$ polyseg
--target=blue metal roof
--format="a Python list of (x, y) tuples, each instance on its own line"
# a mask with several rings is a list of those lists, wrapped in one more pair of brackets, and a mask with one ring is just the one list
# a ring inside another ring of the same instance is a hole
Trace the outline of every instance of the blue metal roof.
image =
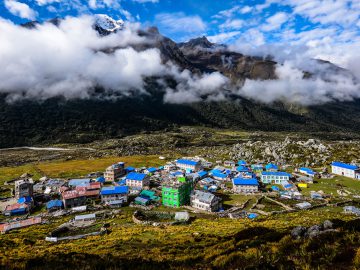
[(249, 213), (248, 216), (249, 219), (253, 219), (259, 216), (257, 215), (259, 214), (253, 213)]
[(309, 174), (314, 174), (314, 171), (312, 169), (304, 167), (302, 167), (298, 170), (304, 171)]
[(264, 175), (268, 175), (281, 176), (286, 176), (291, 177), (291, 174), (290, 174), (286, 172), (263, 172), (260, 174)]
[(276, 169), (277, 171), (278, 167), (278, 166), (274, 164), (270, 163), (266, 165), (265, 168), (267, 170), (272, 169)]
[(49, 201), (46, 205), (47, 209), (50, 209), (54, 207), (61, 207), (63, 206), (63, 202), (60, 200), (53, 200)]
[(96, 180), (96, 182), (104, 183), (105, 182), (105, 178), (103, 177), (98, 177)]
[(178, 159), (176, 163), (178, 163), (188, 165), (194, 166), (198, 164), (198, 162), (196, 161), (184, 159)]
[(257, 179), (255, 178), (248, 179), (242, 178), (234, 178), (233, 181), (234, 185), (254, 185), (258, 186), (259, 184)]
[(143, 181), (147, 175), (143, 173), (132, 172), (130, 173), (126, 176), (126, 179), (132, 180)]
[(30, 203), (32, 200), (33, 199), (29, 196), (25, 196), (27, 197), (23, 197), (19, 198), (17, 202), (20, 204), (26, 203)]
[(249, 170), (250, 169), (246, 167), (241, 165), (242, 166), (238, 166), (236, 169), (237, 171), (242, 172), (248, 172)]
[(214, 177), (221, 178), (225, 178), (228, 176), (226, 174), (218, 172), (212, 172), (212, 176)]
[(237, 164), (240, 165), (245, 165), (248, 163), (244, 160), (239, 160)]
[(146, 170), (151, 173), (153, 172), (156, 172), (158, 170), (156, 168), (152, 167), (151, 167)]
[(197, 173), (199, 177), (203, 177), (207, 175), (208, 173), (205, 171), (201, 171)]
[(21, 207), (19, 208), (18, 208), (10, 210), (11, 215), (24, 214), (27, 212), (27, 207)]
[(358, 166), (344, 163), (340, 162), (333, 162), (332, 161), (331, 166), (341, 167), (342, 168), (353, 170), (355, 170), (359, 168)]
[(100, 194), (103, 195), (121, 194), (127, 194), (129, 189), (129, 187), (127, 186), (111, 186), (109, 187), (103, 187)]
[(85, 186), (89, 185), (89, 184), (91, 180), (92, 179), (72, 179), (69, 181), (69, 185), (72, 186)]

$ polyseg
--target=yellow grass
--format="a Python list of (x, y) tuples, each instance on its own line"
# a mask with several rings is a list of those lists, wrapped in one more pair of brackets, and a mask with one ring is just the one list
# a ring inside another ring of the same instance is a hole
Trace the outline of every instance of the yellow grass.
[(49, 177), (59, 178), (76, 177), (84, 176), (91, 172), (98, 171), (104, 171), (106, 167), (116, 162), (122, 161), (126, 163), (126, 166), (132, 166), (136, 167), (147, 166), (145, 167), (154, 166), (162, 166), (166, 161), (158, 159), (158, 156), (127, 156), (123, 157), (109, 157), (96, 159), (84, 160), (57, 161), (53, 162), (48, 162), (36, 164), (31, 164), (15, 167), (0, 167), (0, 184), (7, 180), (13, 179), (18, 177), (24, 173), (29, 173), (33, 175), (35, 180), (45, 175)]

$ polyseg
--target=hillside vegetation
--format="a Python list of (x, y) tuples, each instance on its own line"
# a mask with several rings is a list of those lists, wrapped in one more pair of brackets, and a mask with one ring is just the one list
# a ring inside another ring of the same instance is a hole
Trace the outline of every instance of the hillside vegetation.
[(0, 147), (7, 147), (56, 143), (86, 143), (101, 139), (120, 138), (126, 135), (159, 130), (171, 130), (182, 125), (205, 126), (215, 128), (226, 128), (247, 131), (298, 131), (310, 133), (315, 132), (338, 132), (347, 133), (349, 137), (359, 131), (360, 102), (337, 103), (305, 108), (290, 106), (281, 103), (270, 105), (257, 104), (245, 99), (232, 102), (204, 102), (179, 105), (162, 103), (162, 93), (156, 95), (108, 101), (98, 99), (65, 101), (60, 99), (54, 99), (38, 102), (40, 101), (25, 100), (14, 103), (6, 103), (4, 95), (0, 100)]

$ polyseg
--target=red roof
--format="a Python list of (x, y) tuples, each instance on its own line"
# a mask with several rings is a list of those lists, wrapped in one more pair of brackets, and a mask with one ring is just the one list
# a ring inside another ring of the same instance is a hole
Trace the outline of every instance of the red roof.
[(5, 211), (11, 211), (17, 209), (24, 208), (28, 208), (28, 205), (24, 203), (23, 204), (15, 203), (16, 204), (8, 205), (6, 206)]
[(1, 224), (0, 225), (0, 231), (2, 232), (17, 228), (21, 228), (24, 227), (41, 223), (42, 221), (41, 217), (35, 217), (27, 219), (18, 221), (17, 221)]
[(85, 197), (98, 196), (100, 192), (100, 190), (99, 189), (93, 190), (87, 190), (86, 187), (82, 187), (80, 188), (76, 188), (78, 189), (63, 192), (62, 195), (63, 199), (68, 200), (66, 199), (71, 199), (81, 197)]

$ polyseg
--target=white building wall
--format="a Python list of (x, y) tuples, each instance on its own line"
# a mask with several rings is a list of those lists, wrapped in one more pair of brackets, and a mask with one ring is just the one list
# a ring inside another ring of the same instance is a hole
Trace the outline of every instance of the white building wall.
[(332, 166), (332, 173), (338, 175), (340, 175), (352, 178), (356, 178), (355, 175), (356, 175), (356, 171), (354, 170), (349, 169), (336, 166)]

